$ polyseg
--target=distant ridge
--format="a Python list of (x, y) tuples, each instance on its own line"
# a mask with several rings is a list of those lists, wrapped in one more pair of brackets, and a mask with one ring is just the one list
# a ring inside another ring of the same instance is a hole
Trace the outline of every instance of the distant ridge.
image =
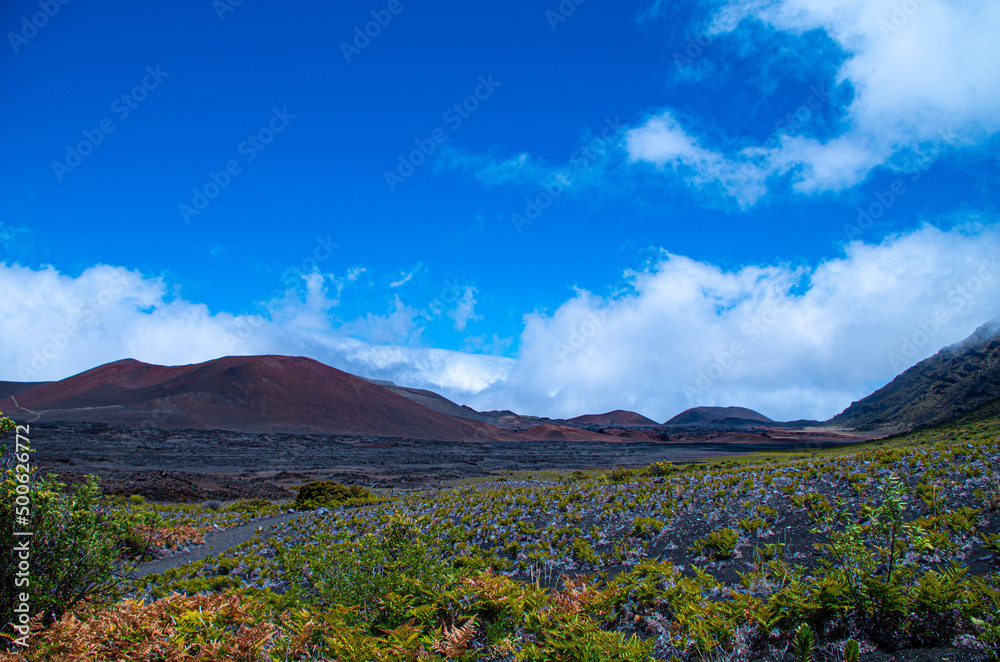
[(635, 412), (623, 410), (615, 410), (602, 414), (593, 414), (578, 416), (573, 418), (567, 419), (567, 423), (578, 424), (588, 424), (604, 426), (621, 426), (625, 427), (644, 426), (655, 426), (659, 423)]
[(676, 426), (691, 425), (736, 425), (759, 424), (771, 424), (775, 421), (755, 411), (741, 407), (723, 407), (701, 406), (688, 409), (667, 421), (664, 425)]
[(389, 391), (437, 412), (455, 417), (483, 422), (489, 422), (487, 417), (466, 406), (462, 406), (433, 391), (415, 388), (399, 386), (390, 381), (380, 380), (367, 380), (384, 388)]
[(863, 399), (853, 403), (840, 414), (832, 418), (829, 423), (836, 426), (861, 430), (892, 429), (905, 429), (938, 423), (966, 414), (1000, 395), (1000, 323), (994, 321), (980, 327), (966, 340), (946, 348), (905, 371), (885, 386)]

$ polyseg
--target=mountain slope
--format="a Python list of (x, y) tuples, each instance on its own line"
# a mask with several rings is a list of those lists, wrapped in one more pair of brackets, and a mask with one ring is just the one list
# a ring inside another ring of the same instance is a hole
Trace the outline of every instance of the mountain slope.
[(258, 356), (254, 357), (227, 357), (194, 365), (168, 367), (148, 364), (128, 359), (101, 366), (61, 381), (37, 386), (17, 394), (17, 406), (11, 398), (0, 399), (0, 410), (24, 421), (86, 421), (128, 426), (144, 425), (168, 429), (224, 429), (245, 432), (292, 432), (384, 436), (441, 440), (485, 440), (495, 438), (501, 432), (483, 423), (455, 418), (433, 411), (365, 380), (304, 357)]
[(896, 428), (905, 429), (942, 422), (971, 411), (1000, 395), (1000, 338), (996, 321), (981, 327), (966, 340), (946, 348), (902, 373), (887, 385), (862, 400), (852, 403), (845, 411), (831, 419), (830, 423), (839, 427), (872, 430), (882, 428)]
[(0, 397), (5, 397), (18, 394), (29, 389), (39, 386), (47, 384), (52, 382), (10, 382), (0, 381)]
[(461, 406), (456, 403), (433, 391), (415, 388), (399, 386), (392, 382), (381, 380), (367, 380), (382, 387), (389, 391), (418, 404), (440, 413), (455, 417), (483, 422), (487, 422), (486, 417), (466, 406)]

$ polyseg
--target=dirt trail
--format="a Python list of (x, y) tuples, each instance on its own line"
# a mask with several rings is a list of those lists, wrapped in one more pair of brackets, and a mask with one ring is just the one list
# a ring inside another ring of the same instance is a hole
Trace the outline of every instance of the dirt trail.
[(140, 564), (134, 573), (136, 577), (142, 577), (149, 574), (157, 574), (169, 569), (206, 558), (212, 555), (219, 554), (250, 539), (256, 532), (258, 528), (285, 524), (296, 519), (305, 513), (287, 513), (257, 520), (247, 524), (210, 533), (206, 535), (206, 544), (197, 547), (189, 552), (163, 559), (148, 562)]

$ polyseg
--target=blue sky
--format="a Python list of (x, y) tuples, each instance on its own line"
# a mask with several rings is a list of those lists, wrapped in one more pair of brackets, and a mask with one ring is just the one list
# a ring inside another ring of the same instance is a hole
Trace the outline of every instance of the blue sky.
[[(1000, 126), (999, 50), (994, 41), (1000, 10), (990, 2), (811, 0), (608, 3), (596, 2), (421, 3), (417, 1), (318, 3), (195, 0), (151, 5), (17, 0), (0, 9), (5, 42), (0, 49), (0, 151), (0, 253), (5, 311), (0, 379), (56, 379), (124, 355), (164, 363), (190, 362), (233, 353), (304, 353), (352, 372), (435, 388), (472, 405), (563, 416), (625, 406), (662, 419), (692, 404), (745, 404), (779, 417), (830, 416), (897, 372), (997, 316), (995, 279), (979, 269), (996, 255), (997, 130)], [(748, 334), (746, 324), (774, 301), (789, 314)], [(975, 277), (983, 286), (960, 307), (948, 297)], [(923, 343), (911, 341), (942, 310), (947, 317)], [(727, 367), (726, 349), (741, 341), (746, 351)]]

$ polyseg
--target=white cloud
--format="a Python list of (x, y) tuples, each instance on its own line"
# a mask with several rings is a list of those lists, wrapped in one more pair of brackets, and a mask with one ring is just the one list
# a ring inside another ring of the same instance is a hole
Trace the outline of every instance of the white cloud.
[[(995, 231), (943, 231), (928, 227), (875, 245), (850, 243), (844, 256), (807, 269), (776, 265), (729, 270), (668, 253), (644, 270), (629, 274), (631, 289), (608, 298), (581, 291), (550, 315), (527, 315), (518, 362), (509, 379), (470, 399), (474, 407), (513, 408), (535, 414), (566, 415), (630, 408), (662, 420), (696, 404), (749, 406), (775, 418), (829, 417), (941, 347), (964, 338), (980, 324), (1000, 314), (1000, 235)], [(934, 321), (935, 313), (948, 316), (944, 323)]]
[(916, 160), (929, 160), (947, 150), (978, 144), (1000, 131), (1000, 85), (996, 73), (1000, 68), (1000, 48), (995, 37), (1000, 33), (1000, 4), (989, 0), (731, 0), (715, 14), (711, 32), (717, 38), (724, 35), (740, 40), (758, 32), (743, 29), (747, 21), (758, 21), (779, 31), (800, 35), (822, 29), (846, 55), (836, 75), (836, 83), (848, 82), (855, 94), (844, 110), (843, 132), (831, 138), (794, 137), (777, 132), (772, 146), (732, 151), (701, 147), (693, 138), (685, 145), (686, 132), (679, 125), (665, 126), (670, 109), (659, 112), (629, 133), (628, 151), (631, 158), (663, 165), (663, 154), (671, 149), (681, 150), (679, 159), (699, 176), (686, 178), (693, 186), (716, 180), (745, 206), (761, 186), (755, 174), (750, 175), (750, 197), (742, 187), (729, 187), (730, 173), (744, 167), (761, 176), (789, 175), (798, 191), (807, 193), (844, 189), (858, 184), (877, 166), (912, 169)]
[(744, 208), (751, 206), (765, 193), (764, 174), (760, 168), (749, 162), (739, 163), (732, 161), (717, 153), (703, 148), (698, 141), (687, 133), (668, 110), (650, 119), (642, 126), (625, 133), (625, 146), (630, 160), (651, 162), (661, 167), (669, 165), (676, 171), (681, 172), (690, 183), (699, 186), (717, 182), (729, 196), (735, 198), (739, 205)]
[(454, 321), (454, 328), (459, 331), (465, 331), (468, 322), (482, 319), (481, 316), (477, 316), (474, 311), (476, 302), (475, 297), (476, 289), (471, 286), (466, 286), (454, 309), (448, 312), (448, 316)]
[(410, 281), (414, 276), (415, 272), (411, 270), (411, 272), (403, 274), (398, 280), (390, 282), (389, 287), (394, 288), (400, 287)]
[[(205, 305), (167, 297), (168, 286), (159, 278), (145, 278), (139, 272), (100, 264), (73, 278), (48, 267), (37, 270), (0, 262), (0, 368), (0, 380), (57, 380), (104, 363), (128, 357), (154, 363), (173, 365), (199, 362), (227, 355), (281, 354), (306, 355), (353, 373), (459, 393), (478, 392), (507, 375), (512, 360), (496, 356), (477, 356), (449, 350), (405, 346), (419, 337), (420, 327), (413, 322), (418, 313), (395, 296), (386, 315), (370, 315), (344, 323), (334, 323), (331, 313), (337, 305), (329, 296), (325, 278), (317, 272), (307, 276), (305, 293), (289, 290), (282, 298), (265, 303), (270, 316), (211, 313)], [(350, 270), (347, 279), (360, 274), (358, 270)]]
[[(550, 314), (526, 314), (517, 359), (414, 346), (421, 338), (415, 310), (394, 297), (386, 314), (339, 322), (323, 276), (308, 275), (305, 292), (291, 291), (268, 305), (269, 317), (213, 313), (204, 305), (168, 296), (168, 283), (119, 267), (97, 265), (72, 278), (49, 267), (37, 270), (0, 263), (0, 380), (57, 379), (125, 356), (162, 364), (193, 363), (225, 355), (274, 353), (310, 356), (349, 372), (435, 390), (479, 409), (509, 408), (532, 414), (570, 416), (627, 407), (662, 421), (693, 404), (746, 405), (775, 418), (827, 418), (941, 347), (964, 338), (980, 324), (1000, 314), (1000, 231), (975, 227), (944, 231), (929, 226), (876, 244), (850, 243), (842, 256), (811, 267), (765, 265), (729, 270), (666, 252), (644, 268), (626, 273), (629, 288), (604, 297), (581, 290)], [(465, 343), (467, 348), (488, 349), (484, 338)], [(473, 290), (467, 287), (470, 305), (466, 319), (472, 319)]]

